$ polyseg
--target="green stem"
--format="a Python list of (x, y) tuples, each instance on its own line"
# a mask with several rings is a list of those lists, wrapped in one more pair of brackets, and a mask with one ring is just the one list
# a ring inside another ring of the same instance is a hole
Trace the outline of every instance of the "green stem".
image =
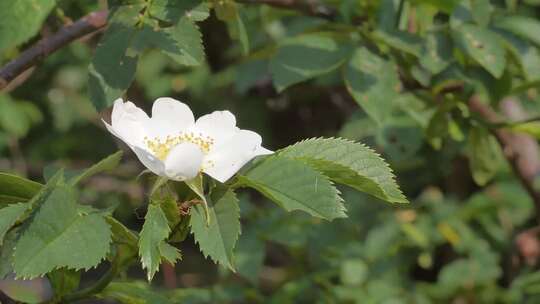
[(210, 225), (210, 217), (208, 204), (206, 198), (204, 194), (203, 183), (203, 179), (202, 174), (199, 174), (193, 179), (185, 181), (186, 185), (197, 195), (199, 196), (203, 203), (204, 213), (205, 211), (206, 223), (207, 227), (211, 226)]
[(101, 278), (92, 285), (88, 287), (64, 296), (61, 302), (67, 302), (67, 303), (88, 298), (102, 291), (114, 278), (118, 273), (120, 268), (116, 258), (112, 263), (111, 267), (107, 271)]

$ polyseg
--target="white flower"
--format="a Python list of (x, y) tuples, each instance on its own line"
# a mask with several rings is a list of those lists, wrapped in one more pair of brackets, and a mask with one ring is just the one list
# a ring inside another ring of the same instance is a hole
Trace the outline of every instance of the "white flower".
[(114, 103), (110, 125), (104, 121), (107, 128), (110, 132), (123, 141), (134, 151), (138, 158), (149, 170), (158, 175), (174, 180), (183, 181), (192, 179), (202, 172), (223, 183), (233, 176), (239, 169), (256, 156), (269, 154), (273, 152), (261, 147), (262, 137), (253, 131), (239, 129), (236, 125), (236, 120), (234, 115), (228, 111), (217, 111), (203, 116), (195, 121), (193, 113), (186, 104), (171, 98), (158, 98), (153, 104), (151, 117), (131, 102), (117, 99)]

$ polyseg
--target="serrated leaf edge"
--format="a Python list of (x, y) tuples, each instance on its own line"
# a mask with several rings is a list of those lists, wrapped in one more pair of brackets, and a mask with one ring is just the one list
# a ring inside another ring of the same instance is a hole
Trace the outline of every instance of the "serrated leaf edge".
[[(195, 234), (193, 231), (193, 225), (191, 220), (190, 219), (189, 225), (191, 229), (191, 234), (193, 234), (195, 242), (198, 245), (201, 252), (205, 258), (206, 259), (210, 258), (210, 260), (217, 264), (219, 264), (223, 266), (227, 266), (231, 271), (236, 273), (235, 265), (233, 260), (234, 256), (232, 256), (230, 262), (225, 265), (213, 257), (209, 254), (205, 253), (201, 247), (200, 243), (195, 236)], [(236, 236), (234, 240), (234, 245), (232, 248), (233, 254), (240, 236), (242, 234), (241, 223), (240, 224), (240, 230), (238, 234)], [(234, 194), (235, 205), (236, 204), (238, 209), (240, 208), (238, 205), (239, 201), (237, 195), (231, 190), (227, 190), (230, 191)], [(240, 223), (240, 212), (238, 212), (238, 220)], [(221, 232), (220, 230), (220, 234), (221, 236)]]
[[(293, 148), (307, 142), (321, 141), (325, 141), (334, 140), (343, 142), (349, 144), (358, 145), (372, 153), (375, 156), (384, 163), (384, 167), (389, 170), (390, 176), (392, 181), (397, 185), (398, 185), (397, 180), (393, 170), (380, 154), (370, 147), (362, 143), (356, 142), (355, 141), (339, 137), (314, 137), (310, 138), (304, 139), (291, 145), (276, 151), (276, 155), (280, 155), (289, 148)], [(399, 185), (397, 188), (398, 191), (404, 199), (404, 202), (408, 202)], [(328, 161), (323, 158), (311, 157), (304, 157), (307, 159), (314, 159), (324, 161)], [(303, 159), (303, 157), (293, 157), (283, 156), (285, 157), (295, 159)], [(388, 199), (389, 197), (385, 190), (381, 188)], [(400, 203), (396, 202), (392, 201), (395, 203)], [(345, 167), (347, 166), (341, 165)]]

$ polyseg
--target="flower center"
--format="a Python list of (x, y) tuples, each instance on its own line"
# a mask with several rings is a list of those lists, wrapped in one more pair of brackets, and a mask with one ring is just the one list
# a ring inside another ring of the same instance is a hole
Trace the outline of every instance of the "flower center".
[(155, 137), (151, 139), (145, 136), (144, 138), (144, 142), (151, 152), (160, 160), (164, 161), (172, 148), (182, 143), (191, 143), (197, 145), (205, 155), (208, 153), (214, 143), (214, 139), (208, 136), (204, 136), (200, 133), (196, 134), (192, 132), (183, 132), (176, 136), (168, 136), (163, 140), (158, 137)]

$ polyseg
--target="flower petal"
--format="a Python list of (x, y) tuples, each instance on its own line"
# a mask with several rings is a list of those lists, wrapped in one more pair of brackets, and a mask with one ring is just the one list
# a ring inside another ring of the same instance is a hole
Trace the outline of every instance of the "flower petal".
[(256, 152), (255, 151), (256, 156), (265, 155), (269, 155), (274, 153), (274, 152), (261, 146), (259, 146)]
[(127, 141), (114, 130), (112, 126), (107, 123), (108, 122), (103, 121), (103, 122), (110, 133), (111, 133), (121, 140), (125, 142), (136, 155), (139, 160), (140, 160), (142, 164), (155, 174), (162, 176), (164, 175), (164, 170), (165, 166), (163, 162), (157, 158), (151, 153), (145, 149), (131, 144)]
[(218, 146), (222, 143), (230, 138), (239, 130), (236, 126), (236, 118), (231, 112), (227, 111), (215, 111), (206, 115), (199, 117), (195, 123), (194, 128), (197, 134), (199, 132), (214, 139), (215, 146)]
[[(143, 125), (149, 120), (149, 118), (146, 113), (131, 102), (128, 101), (124, 103), (121, 98), (114, 101), (114, 104), (111, 117), (111, 125), (107, 128), (115, 135), (128, 144), (133, 145), (142, 145), (145, 134)], [(110, 130), (114, 130), (114, 133)]]
[(165, 176), (165, 164), (159, 159), (146, 150), (137, 146), (133, 146), (129, 145), (129, 147), (133, 150), (137, 157), (143, 165), (155, 174), (161, 176)]
[(169, 135), (177, 135), (182, 131), (193, 125), (195, 120), (191, 109), (185, 104), (172, 98), (166, 97), (158, 98), (154, 103), (152, 109), (152, 117), (145, 126), (146, 135), (151, 138), (157, 137), (159, 138), (163, 138)]
[(179, 181), (189, 180), (195, 177), (200, 171), (204, 155), (200, 148), (195, 144), (187, 142), (186, 143), (182, 143), (174, 147), (169, 153), (165, 161), (165, 175), (171, 179)]
[(246, 130), (239, 130), (230, 138), (217, 147), (207, 155), (203, 171), (215, 179), (223, 183), (227, 181), (230, 178), (248, 162), (255, 157), (259, 155), (263, 155), (272, 153), (271, 151), (261, 147), (262, 140), (260, 135), (252, 131)]

